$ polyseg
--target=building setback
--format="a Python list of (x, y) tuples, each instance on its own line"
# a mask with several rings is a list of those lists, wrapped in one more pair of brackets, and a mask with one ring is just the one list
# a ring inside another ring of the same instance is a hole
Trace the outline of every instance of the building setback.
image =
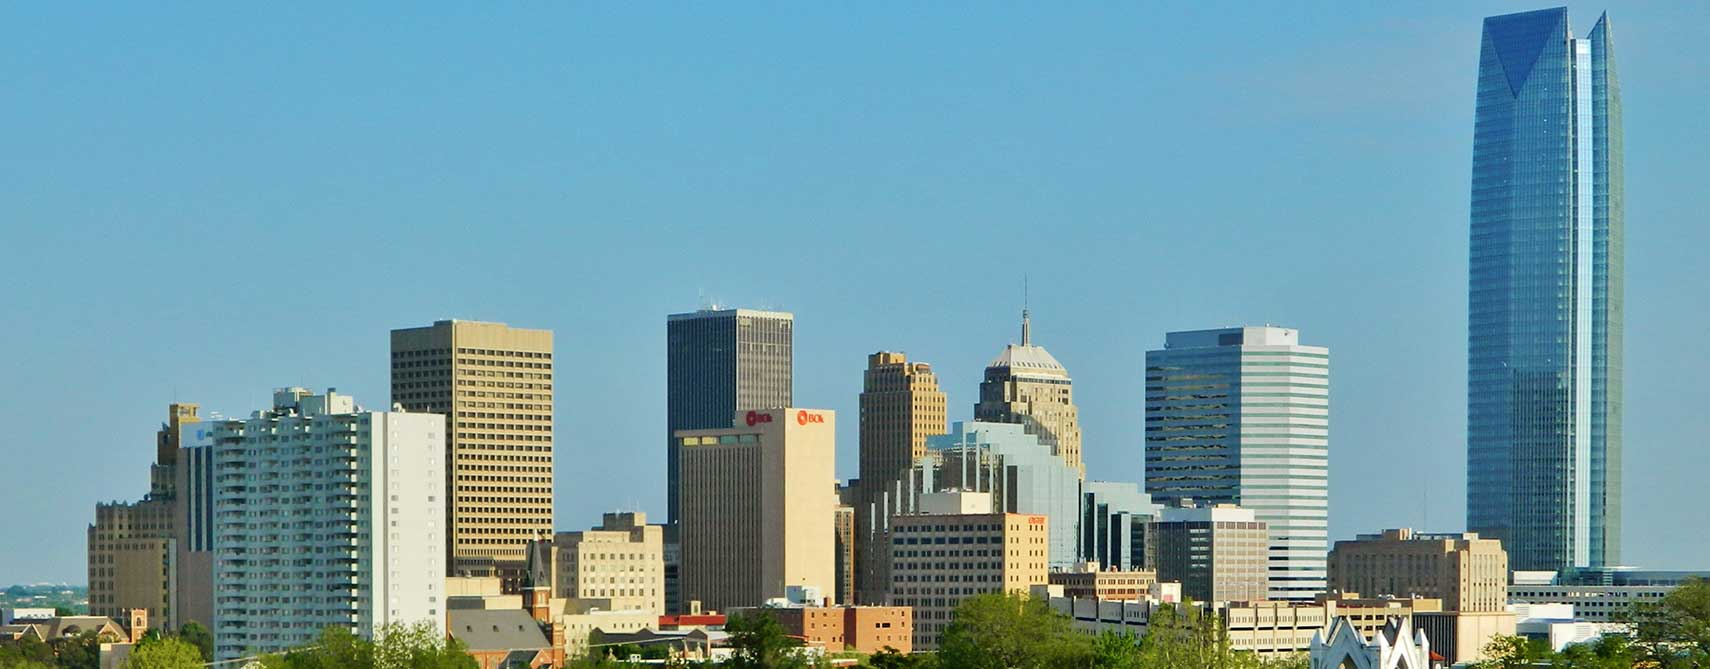
[(515, 328), (503, 324), (446, 319), (429, 326), (391, 331), (392, 401), (408, 411), (441, 413), (447, 423), (443, 433), (444, 493), (448, 539), (446, 562), (453, 575), (502, 577), (506, 589), (515, 593), (524, 580), (527, 542), (553, 530), (553, 332)]
[(1624, 246), (1623, 142), (1620, 97), (1608, 17), (1600, 17), (1585, 39), (1574, 39), (1565, 7), (1486, 18), (1483, 27), (1476, 98), (1470, 213), (1467, 408), (1467, 529), (1501, 541), (1515, 570), (1558, 570), (1619, 564), (1622, 473)]
[(1329, 402), (1329, 354), (1326, 348), (1300, 345), (1297, 330), (1266, 326), (1168, 333), (1164, 349), (1148, 351), (1145, 376), (1146, 491), (1159, 503), (1169, 504), (1184, 499), (1233, 504), (1252, 511), (1271, 530), (1269, 599), (1307, 601), (1325, 589), (1328, 516)]
[(763, 604), (770, 599), (785, 596), (788, 586), (812, 587), (831, 593), (836, 585), (834, 516), (837, 504), (835, 470), (835, 413), (827, 410), (778, 408), (742, 412), (734, 417), (735, 428), (678, 431), (683, 466), (678, 493), (683, 506), (679, 528), (681, 543), (681, 601), (699, 601), (705, 608), (718, 610)]
[(221, 660), (309, 645), (328, 626), (338, 626), (367, 637), (381, 624), (431, 622), (444, 633), (445, 417), (434, 414), (365, 411), (334, 390), (317, 396), (299, 387), (276, 390), (272, 407), (247, 419), (210, 422), (215, 464), (215, 655)]
[(974, 414), (975, 421), (1019, 424), (1082, 477), (1086, 474), (1081, 453), (1082, 441), (1077, 409), (1073, 401), (1072, 380), (1063, 366), (1044, 347), (1032, 345), (1029, 313), (1024, 309), (1022, 317), (1021, 344), (1009, 344), (986, 368)]
[(888, 585), (889, 546), (872, 542), (881, 531), (883, 506), (873, 501), (906, 477), (917, 459), (926, 455), (928, 438), (946, 433), (947, 401), (930, 366), (923, 362), (909, 362), (905, 354), (896, 352), (879, 352), (869, 355), (860, 398), (860, 429), (859, 476), (852, 505), (854, 512), (856, 579), (856, 603), (880, 602)]

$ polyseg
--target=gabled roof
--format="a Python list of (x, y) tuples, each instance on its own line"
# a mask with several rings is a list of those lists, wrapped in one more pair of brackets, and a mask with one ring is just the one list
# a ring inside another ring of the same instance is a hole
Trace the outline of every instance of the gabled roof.
[(539, 623), (525, 611), (518, 609), (453, 609), (448, 611), (449, 619), (448, 630), (452, 637), (464, 642), (470, 650), (486, 651), (538, 650), (551, 648), (551, 642), (543, 632)]

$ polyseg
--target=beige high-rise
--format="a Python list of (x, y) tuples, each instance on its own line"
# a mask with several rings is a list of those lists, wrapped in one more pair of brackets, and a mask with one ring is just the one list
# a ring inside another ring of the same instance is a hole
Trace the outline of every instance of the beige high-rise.
[(1021, 344), (1011, 344), (986, 368), (975, 410), (975, 421), (1022, 424), (1027, 434), (1032, 434), (1084, 477), (1085, 469), (1081, 454), (1082, 438), (1072, 392), (1072, 380), (1065, 369), (1045, 348), (1032, 344), (1028, 311), (1023, 310)]
[(889, 549), (891, 580), (888, 590), (888, 605), (914, 607), (915, 650), (936, 649), (942, 632), (951, 622), (955, 609), (967, 599), (980, 594), (1007, 592), (1023, 594), (1048, 581), (1049, 528), (1047, 516), (1005, 513), (969, 513), (975, 509), (991, 509), (989, 493), (952, 492), (921, 495), (921, 514), (896, 516), (891, 519)]
[(585, 531), (557, 533), (553, 539), (534, 542), (531, 564), (531, 583), (537, 586), (551, 586), (551, 597), (574, 600), (610, 600), (602, 608), (609, 611), (644, 610), (655, 616), (665, 615), (665, 593), (662, 525), (648, 525), (646, 514), (638, 512), (605, 513), (598, 527)]
[(930, 365), (923, 362), (910, 363), (904, 353), (882, 351), (869, 355), (860, 398), (859, 488), (855, 500), (855, 602), (866, 603), (881, 602), (889, 580), (889, 547), (872, 543), (880, 533), (872, 503), (877, 494), (907, 476), (916, 459), (925, 455), (927, 438), (947, 433), (947, 402)]
[(87, 561), (90, 614), (125, 620), (133, 608), (146, 610), (148, 618), (171, 629), (193, 619), (205, 625), (212, 625), (205, 606), (193, 607), (197, 618), (184, 618), (178, 599), (181, 588), (190, 588), (199, 604), (208, 592), (212, 572), (186, 570), (180, 562), (186, 538), (175, 518), (178, 507), (178, 471), (180, 426), (199, 422), (198, 405), (191, 403), (171, 403), (168, 418), (157, 433), (155, 463), (151, 465), (149, 494), (136, 503), (98, 503), (95, 522), (87, 530)]
[(1360, 535), (1356, 540), (1336, 542), (1329, 559), (1329, 581), (1334, 590), (1359, 593), (1365, 596), (1424, 597), (1442, 599), (1445, 611), (1481, 613), (1505, 611), (1508, 600), (1508, 557), (1499, 540), (1479, 537), (1477, 533), (1425, 534), (1403, 528), (1387, 530), (1377, 535)]
[(835, 485), (835, 414), (826, 410), (779, 408), (736, 413), (733, 428), (679, 431), (675, 434), (681, 453), (680, 485), (681, 601), (700, 601), (704, 608), (720, 610), (764, 604), (768, 599), (784, 597), (788, 586), (816, 587), (823, 593), (833, 593), (836, 584), (834, 519), (837, 500)]
[(501, 323), (443, 320), (427, 327), (399, 329), (391, 331), (392, 399), (408, 411), (440, 413), (446, 415), (447, 565), (451, 575), (500, 576), (509, 592), (521, 588), (526, 570), (526, 546), (529, 541), (553, 530), (553, 333), (547, 330), (513, 328)]

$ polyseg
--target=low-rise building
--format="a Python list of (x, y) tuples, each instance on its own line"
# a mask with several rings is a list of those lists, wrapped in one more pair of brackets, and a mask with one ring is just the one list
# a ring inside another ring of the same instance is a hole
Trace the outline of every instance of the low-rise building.
[(1516, 617), (1516, 633), (1520, 636), (1545, 642), (1553, 650), (1559, 652), (1573, 644), (1589, 642), (1610, 634), (1629, 634), (1632, 629), (1629, 624), (1612, 622), (1589, 622), (1577, 619), (1572, 604), (1510, 604), (1508, 608)]
[(1048, 577), (1049, 584), (1063, 586), (1063, 596), (1074, 598), (1088, 598), (1125, 601), (1142, 599), (1152, 594), (1158, 581), (1156, 572), (1148, 570), (1102, 570), (1097, 562), (1078, 563), (1073, 571), (1052, 572)]
[(1358, 536), (1355, 540), (1336, 542), (1329, 559), (1329, 577), (1332, 590), (1362, 593), (1369, 596), (1422, 597), (1442, 599), (1445, 611), (1484, 612), (1502, 612), (1508, 601), (1508, 557), (1499, 540), (1479, 537), (1476, 533), (1435, 534), (1418, 533), (1408, 527)]
[(801, 638), (805, 642), (833, 653), (849, 650), (870, 654), (890, 648), (906, 654), (913, 651), (912, 609), (901, 606), (787, 606), (732, 610), (731, 615), (767, 615), (778, 621), (788, 635)]
[(1663, 578), (1576, 578), (1572, 575), (1560, 575), (1552, 571), (1516, 571), (1508, 590), (1508, 602), (1512, 604), (1542, 604), (1559, 603), (1572, 605), (1577, 620), (1596, 623), (1617, 623), (1632, 611), (1637, 604), (1659, 602), (1678, 586), (1679, 580)]
[(554, 538), (531, 541), (528, 552), (528, 571), (530, 587), (549, 586), (554, 598), (608, 600), (610, 610), (646, 610), (657, 616), (665, 613), (664, 546), (662, 526), (647, 524), (647, 516), (640, 512), (603, 513), (601, 525), (589, 530), (557, 533)]
[(482, 669), (534, 669), (563, 666), (565, 659), (562, 627), (545, 627), (523, 609), (491, 609), (462, 608), (449, 610), (447, 628), (450, 636), (464, 643), (470, 656), (474, 658)]

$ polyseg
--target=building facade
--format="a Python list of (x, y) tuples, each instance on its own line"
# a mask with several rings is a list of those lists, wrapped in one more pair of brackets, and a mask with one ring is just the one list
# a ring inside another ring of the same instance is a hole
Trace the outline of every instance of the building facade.
[(443, 453), (448, 567), (456, 575), (498, 575), (513, 592), (524, 580), (527, 542), (553, 530), (553, 339), (552, 331), (514, 328), (502, 323), (444, 320), (429, 326), (391, 331), (391, 399), (407, 411), (440, 413), (445, 421)]
[(1422, 534), (1403, 528), (1387, 530), (1380, 534), (1362, 535), (1351, 541), (1337, 541), (1329, 559), (1330, 588), (1342, 592), (1354, 592), (1369, 596), (1420, 597), (1442, 599), (1445, 611), (1500, 612), (1508, 605), (1508, 558), (1499, 541), (1483, 538), (1474, 533), (1452, 534)]
[(851, 505), (854, 511), (855, 597), (841, 601), (866, 603), (882, 601), (888, 582), (889, 549), (886, 545), (872, 543), (881, 532), (883, 507), (873, 499), (908, 475), (916, 460), (926, 455), (927, 438), (946, 433), (947, 401), (929, 364), (909, 361), (904, 353), (883, 351), (869, 355), (860, 398), (860, 431), (859, 476)]
[(1018, 424), (1083, 477), (1085, 473), (1081, 452), (1082, 438), (1072, 391), (1072, 380), (1064, 367), (1043, 347), (1032, 345), (1029, 314), (1023, 310), (1021, 344), (1009, 344), (986, 368), (974, 414), (975, 421)]
[(1486, 18), (1483, 24), (1475, 116), (1470, 228), (1467, 419), (1467, 528), (1501, 541), (1517, 570), (1550, 570), (1620, 564), (1621, 473), (1623, 397), (1624, 263), (1623, 144), (1620, 95), (1608, 19), (1601, 16), (1586, 38), (1574, 39), (1565, 7)]
[(720, 610), (743, 606), (757, 606), (785, 594), (788, 587), (813, 587), (831, 593), (836, 585), (834, 516), (837, 504), (835, 470), (835, 413), (827, 410), (777, 408), (737, 413), (736, 428), (678, 431), (683, 467), (679, 481), (682, 601), (698, 601), (707, 608)]
[(1250, 510), (1225, 504), (1216, 506), (1164, 507), (1158, 519), (1148, 524), (1146, 535), (1146, 566), (1155, 571), (1157, 580), (1180, 582), (1184, 596), (1194, 600), (1212, 602), (1237, 602), (1266, 600), (1269, 593), (1267, 551), (1270, 535), (1267, 526)]
[(851, 651), (868, 654), (874, 654), (889, 648), (905, 654), (912, 652), (913, 633), (912, 610), (907, 607), (883, 606), (786, 606), (760, 608), (738, 613), (767, 615), (779, 622), (787, 635), (801, 638), (807, 645), (821, 647), (828, 653)]
[(1082, 484), (1079, 560), (1097, 563), (1113, 570), (1135, 570), (1144, 566), (1145, 527), (1147, 523), (1156, 519), (1160, 507), (1133, 482), (1087, 481)]
[(557, 533), (552, 539), (537, 540), (530, 545), (530, 585), (549, 587), (552, 598), (609, 600), (609, 610), (642, 610), (656, 617), (665, 614), (663, 526), (647, 524), (646, 514), (639, 512), (603, 513), (601, 525), (589, 530)]
[[(967, 599), (980, 594), (1007, 592), (1026, 594), (1034, 586), (1047, 583), (1049, 521), (1045, 516), (1007, 513), (926, 513), (892, 517), (890, 530), (892, 583), (888, 595), (889, 605), (911, 607), (914, 612), (914, 650), (936, 650), (940, 636), (951, 621), (954, 610)], [(943, 508), (928, 500), (927, 509), (960, 510), (975, 508), (952, 501), (947, 503), (957, 508)]]
[(365, 411), (334, 390), (318, 396), (298, 387), (276, 390), (272, 407), (247, 419), (210, 422), (215, 464), (215, 640), (219, 660), (283, 650), (312, 643), (327, 626), (340, 626), (365, 637), (383, 624), (431, 621), (443, 632), (445, 623), (445, 418), (437, 414)]
[(1297, 330), (1266, 326), (1167, 333), (1165, 348), (1146, 352), (1146, 492), (1165, 505), (1184, 498), (1237, 505), (1253, 511), (1270, 529), (1270, 599), (1306, 601), (1326, 588), (1325, 557), (1328, 548), (1329, 356), (1326, 348), (1300, 345)]
[(1087, 598), (1103, 600), (1132, 601), (1144, 599), (1152, 595), (1158, 582), (1156, 572), (1147, 570), (1105, 570), (1095, 563), (1087, 563), (1072, 571), (1055, 571), (1048, 575), (1048, 584), (1062, 587), (1061, 596), (1073, 598)]

